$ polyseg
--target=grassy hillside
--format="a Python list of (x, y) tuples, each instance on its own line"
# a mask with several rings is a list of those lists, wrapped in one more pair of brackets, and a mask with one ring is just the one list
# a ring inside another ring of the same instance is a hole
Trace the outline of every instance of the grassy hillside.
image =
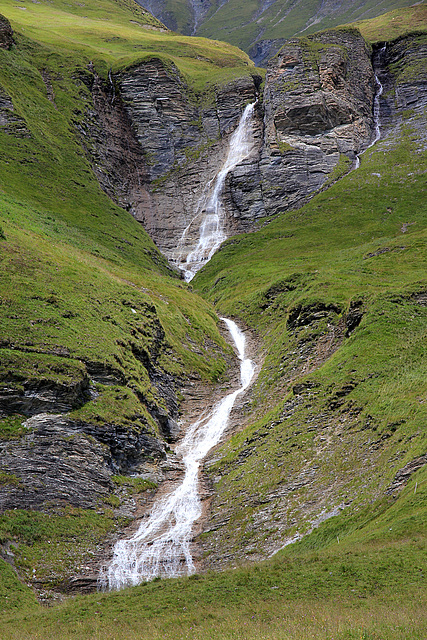
[(214, 2), (212, 8), (197, 33), (204, 36), (220, 38), (247, 50), (258, 40), (281, 38), (285, 39), (295, 36), (304, 35), (360, 19), (370, 19), (386, 12), (413, 4), (410, 0), (387, 1), (380, 4), (371, 0), (360, 2), (322, 3), (317, 0), (291, 2), (287, 0), (278, 0), (274, 2), (265, 2), (261, 0), (254, 2), (241, 2), (237, 0), (228, 0), (228, 2)]
[(187, 579), (156, 581), (113, 594), (97, 594), (72, 599), (60, 606), (44, 609), (34, 603), (30, 593), (8, 572), (3, 580), (2, 604), (7, 609), (0, 619), (0, 634), (6, 640), (24, 640), (79, 639), (134, 640), (141, 638), (179, 640), (186, 638), (201, 640), (210, 637), (220, 640), (310, 639), (335, 640), (420, 640), (426, 636), (425, 559), (425, 510), (421, 504), (426, 496), (426, 474), (410, 480), (396, 504), (385, 501), (373, 504), (356, 518), (325, 523), (315, 533), (256, 567), (241, 568), (217, 574), (196, 575)]
[(106, 0), (68, 3), (61, 0), (42, 0), (37, 3), (25, 0), (18, 6), (11, 0), (4, 0), (1, 11), (10, 21), (15, 30), (32, 41), (45, 46), (50, 55), (50, 62), (55, 65), (54, 58), (60, 55), (62, 65), (68, 58), (68, 64), (82, 64), (86, 66), (89, 60), (93, 61), (98, 72), (105, 76), (109, 67), (115, 71), (154, 55), (174, 62), (185, 78), (195, 90), (203, 90), (208, 82), (220, 82), (248, 72), (248, 66), (253, 66), (246, 54), (229, 44), (211, 41), (201, 38), (188, 38), (168, 31), (156, 20), (131, 0)]
[[(9, 414), (8, 397), (22, 397), (24, 388), (44, 393), (84, 387), (92, 376), (102, 381), (92, 385), (91, 397), (81, 409), (77, 401), (71, 419), (101, 426), (106, 423), (158, 436), (159, 427), (152, 415), (165, 413), (165, 401), (150, 378), (152, 366), (157, 373), (183, 381), (190, 375), (214, 382), (227, 367), (223, 356), (229, 349), (217, 330), (217, 319), (211, 307), (181, 282), (138, 222), (103, 193), (80, 143), (78, 129), (93, 106), (87, 82), (96, 72), (105, 78), (110, 67), (118, 68), (156, 54), (177, 63), (181, 73), (191, 75), (193, 88), (202, 89), (250, 71), (247, 56), (230, 46), (174, 36), (131, 2), (95, 2), (70, 4), (59, 2), (21, 3), (3, 2), (2, 9), (14, 27), (14, 46), (0, 49), (0, 399)], [(2, 555), (13, 560), (24, 580), (49, 580), (55, 585), (79, 565), (86, 564), (112, 534), (129, 521), (112, 510), (122, 501), (112, 494), (100, 510), (65, 509), (52, 505), (41, 515), (36, 512), (5, 513), (0, 520)], [(20, 606), (35, 599), (1, 559), (1, 579), (5, 606)], [(19, 414), (0, 418), (0, 446), (16, 443), (30, 432), (21, 425), (27, 417)], [(0, 491), (23, 483), (13, 473), (0, 472)], [(17, 545), (12, 557), (7, 550), (11, 540)]]
[(426, 32), (427, 12), (427, 5), (424, 1), (407, 8), (388, 12), (374, 19), (359, 21), (354, 24), (360, 31), (365, 39), (372, 43), (390, 41), (407, 33), (422, 32)]
[(130, 311), (154, 302), (172, 347), (180, 352), (181, 364), (176, 365), (176, 355), (166, 356), (171, 372), (192, 361), (209, 377), (214, 373), (205, 357), (197, 356), (185, 337), (196, 342), (205, 340), (204, 329), (218, 340), (212, 312), (198, 300), (195, 304), (142, 228), (131, 216), (114, 205), (101, 190), (78, 141), (77, 130), (91, 104), (90, 92), (84, 82), (90, 60), (98, 73), (106, 76), (109, 67), (116, 69), (136, 62), (154, 54), (176, 63), (181, 72), (191, 78), (192, 86), (203, 90), (207, 85), (249, 72), (247, 56), (229, 45), (182, 37), (165, 31), (157, 21), (132, 2), (65, 3), (60, 1), (15, 4), (6, 0), (1, 9), (12, 23), (16, 45), (10, 50), (0, 49), (0, 83), (6, 103), (6, 124), (0, 127), (0, 182), (2, 245), (2, 347), (55, 353), (60, 356), (62, 348), (68, 357), (100, 360), (123, 370), (121, 338), (138, 326), (139, 316)]

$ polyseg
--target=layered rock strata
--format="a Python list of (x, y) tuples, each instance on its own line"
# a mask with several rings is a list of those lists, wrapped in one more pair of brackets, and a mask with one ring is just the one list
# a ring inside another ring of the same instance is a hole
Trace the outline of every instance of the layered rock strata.
[(13, 36), (13, 31), (10, 24), (9, 20), (4, 16), (0, 14), (0, 48), (5, 49), (10, 49), (14, 43)]
[(427, 104), (427, 71), (425, 61), (427, 54), (427, 37), (417, 34), (402, 37), (390, 43), (385, 43), (377, 46), (374, 52), (373, 59), (374, 67), (383, 87), (380, 103), (380, 118), (382, 133), (385, 138), (382, 144), (393, 144), (394, 140), (399, 134), (403, 126), (412, 127), (416, 132), (416, 140), (421, 143), (427, 144), (426, 108)]
[(264, 187), (263, 196), (266, 213), (273, 215), (298, 204), (305, 198), (322, 187), (343, 156), (351, 161), (368, 145), (373, 127), (372, 106), (376, 88), (370, 53), (363, 39), (357, 31), (328, 31), (308, 38), (291, 40), (281, 49), (277, 57), (268, 68), (264, 95), (265, 121), (265, 134), (260, 167)]
[[(91, 154), (94, 168), (105, 191), (129, 210), (144, 226), (168, 258), (173, 257), (178, 240), (193, 218), (206, 186), (211, 183), (223, 165), (231, 134), (237, 125), (245, 104), (257, 98), (261, 78), (256, 76), (245, 76), (216, 89), (211, 96), (194, 96), (175, 67), (158, 59), (150, 59), (103, 83), (97, 77), (92, 83), (93, 109), (88, 115), (84, 143)], [(222, 195), (226, 218), (226, 235), (253, 230), (258, 221), (299, 205), (331, 179), (350, 169), (355, 157), (368, 146), (373, 134), (373, 101), (377, 87), (371, 61), (371, 53), (358, 31), (346, 29), (288, 41), (268, 68), (262, 101), (257, 105), (251, 125), (253, 134), (253, 152), (227, 175)], [(190, 247), (195, 238), (188, 238)]]

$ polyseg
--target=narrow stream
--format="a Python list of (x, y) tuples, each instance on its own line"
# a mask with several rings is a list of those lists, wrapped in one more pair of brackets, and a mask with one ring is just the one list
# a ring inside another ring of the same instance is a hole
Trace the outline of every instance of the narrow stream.
[(207, 454), (219, 441), (227, 425), (230, 414), (236, 399), (251, 383), (255, 369), (254, 363), (245, 356), (245, 336), (233, 321), (226, 318), (221, 318), (227, 326), (236, 347), (240, 361), (240, 388), (226, 396), (208, 412), (204, 413), (197, 421), (190, 425), (184, 438), (176, 448), (176, 454), (182, 457), (185, 467), (185, 476), (180, 484), (156, 503), (148, 517), (141, 525), (139, 529), (131, 538), (118, 541), (114, 549), (114, 556), (109, 566), (101, 571), (100, 584), (103, 589), (118, 589), (158, 577), (174, 577), (193, 573), (195, 569), (190, 549), (193, 525), (202, 516), (202, 506), (198, 489), (198, 476), (200, 464)]
[[(373, 111), (374, 129), (375, 134), (373, 139), (364, 151), (357, 155), (356, 156), (356, 161), (354, 169), (358, 169), (360, 165), (360, 156), (362, 155), (369, 149), (379, 141), (381, 137), (380, 122), (380, 98), (383, 93), (383, 86), (379, 79), (375, 73), (376, 91), (374, 99), (373, 107)], [(386, 50), (386, 43), (380, 50), (378, 54), (378, 59), (380, 60)]]

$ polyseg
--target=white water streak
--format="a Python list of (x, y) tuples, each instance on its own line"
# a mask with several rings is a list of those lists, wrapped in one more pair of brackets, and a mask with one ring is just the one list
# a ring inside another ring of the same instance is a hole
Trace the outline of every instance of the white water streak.
[(245, 356), (245, 336), (232, 320), (221, 318), (226, 324), (236, 346), (241, 364), (241, 384), (240, 388), (224, 397), (211, 411), (208, 415), (203, 415), (189, 427), (185, 436), (176, 449), (176, 454), (182, 457), (185, 467), (185, 475), (181, 484), (155, 504), (148, 518), (130, 539), (118, 541), (115, 546), (113, 559), (110, 565), (103, 570), (100, 577), (100, 583), (103, 588), (118, 589), (128, 586), (132, 586), (159, 576), (170, 577), (194, 573), (195, 569), (190, 548), (193, 526), (203, 513), (198, 490), (198, 474), (200, 464), (212, 447), (218, 443), (227, 425), (230, 413), (237, 397), (250, 385), (255, 369), (254, 363)]
[[(373, 110), (374, 129), (375, 133), (374, 138), (370, 143), (365, 150), (356, 156), (355, 169), (358, 169), (360, 165), (360, 156), (362, 155), (369, 149), (374, 145), (381, 139), (380, 120), (380, 98), (383, 93), (383, 86), (379, 79), (377, 75), (375, 75), (376, 86), (377, 86), (375, 95), (374, 99)], [(386, 49), (386, 45), (384, 45), (379, 52), (379, 58), (381, 58), (384, 53)]]
[[(176, 262), (178, 267), (184, 271), (184, 276), (187, 282), (191, 280), (199, 269), (210, 259), (226, 238), (225, 227), (225, 213), (222, 202), (221, 196), (228, 173), (249, 156), (253, 148), (252, 116), (256, 102), (247, 105), (243, 113), (238, 126), (230, 138), (228, 154), (223, 166), (214, 179), (207, 184), (196, 209), (196, 214), (184, 231), (178, 243), (176, 254)], [(198, 231), (198, 239), (192, 249), (188, 252), (188, 238), (192, 229), (196, 223), (200, 225)], [(181, 261), (186, 254), (185, 262)]]

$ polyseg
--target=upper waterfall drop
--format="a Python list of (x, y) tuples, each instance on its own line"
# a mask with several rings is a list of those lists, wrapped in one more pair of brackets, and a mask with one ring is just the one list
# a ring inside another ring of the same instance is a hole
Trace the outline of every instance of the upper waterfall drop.
[[(225, 230), (226, 216), (221, 197), (227, 175), (240, 163), (249, 156), (254, 147), (252, 120), (254, 110), (257, 100), (245, 107), (238, 126), (230, 138), (227, 157), (221, 169), (206, 186), (198, 203), (194, 217), (184, 230), (176, 248), (174, 263), (184, 272), (185, 281), (189, 282), (197, 272), (213, 255), (227, 237)], [(197, 241), (191, 244), (189, 240), (190, 232), (195, 225), (199, 225)]]

